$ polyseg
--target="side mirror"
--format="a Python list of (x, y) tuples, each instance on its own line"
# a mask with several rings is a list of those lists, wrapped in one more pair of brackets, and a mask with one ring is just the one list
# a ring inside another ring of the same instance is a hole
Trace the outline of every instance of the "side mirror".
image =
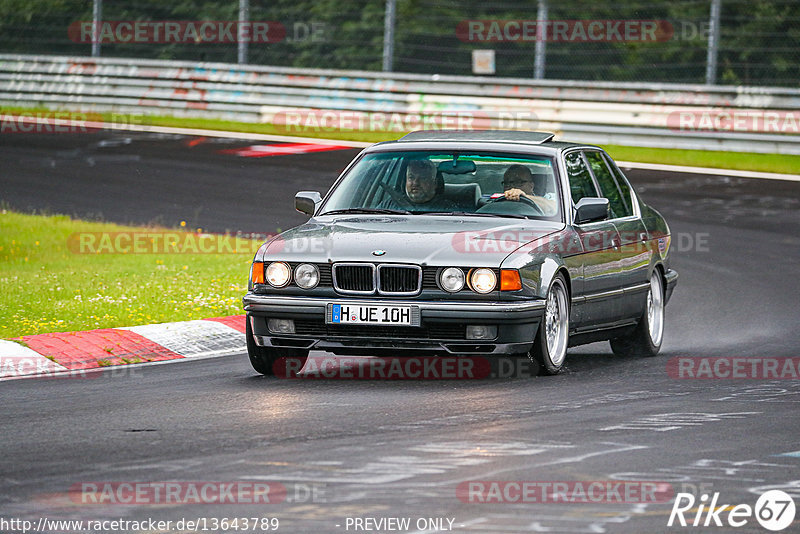
[(313, 217), (317, 204), (321, 201), (321, 196), (319, 192), (315, 191), (299, 191), (295, 197), (295, 209), (300, 212)]
[(579, 200), (575, 207), (575, 223), (580, 224), (603, 220), (609, 217), (609, 201), (607, 198), (591, 197), (584, 197)]

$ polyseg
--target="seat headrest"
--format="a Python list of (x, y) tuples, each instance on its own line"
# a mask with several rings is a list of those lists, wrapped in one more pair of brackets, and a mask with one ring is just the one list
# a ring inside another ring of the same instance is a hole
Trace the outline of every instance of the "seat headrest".
[(482, 193), (479, 185), (475, 183), (468, 184), (446, 184), (444, 187), (444, 191), (445, 197), (457, 203), (461, 207), (474, 209), (477, 205)]

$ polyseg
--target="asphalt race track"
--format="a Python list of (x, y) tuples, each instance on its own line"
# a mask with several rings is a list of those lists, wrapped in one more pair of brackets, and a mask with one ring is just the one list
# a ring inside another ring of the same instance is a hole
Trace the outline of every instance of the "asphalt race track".
[[(675, 379), (666, 372), (669, 359), (688, 356), (774, 358), (799, 357), (800, 183), (632, 170), (626, 172), (643, 198), (666, 216), (673, 230), (674, 264), (681, 278), (669, 306), (663, 351), (654, 359), (615, 358), (606, 343), (570, 350), (567, 373), (555, 377), (444, 381), (285, 380), (255, 376), (244, 354), (223, 358), (103, 371), (93, 379), (29, 379), (0, 382), (0, 518), (101, 520), (172, 520), (171, 533), (177, 520), (206, 518), (209, 532), (213, 518), (276, 517), (280, 533), (431, 532), (437, 518), (454, 532), (512, 533), (519, 532), (767, 532), (752, 516), (741, 528), (731, 528), (722, 512), (723, 527), (667, 527), (676, 492), (695, 493), (697, 501), (685, 518), (693, 522), (701, 494), (719, 494), (718, 505), (754, 504), (767, 489), (780, 489), (800, 500), (800, 380)], [(9, 135), (0, 137), (0, 200), (9, 208), (128, 223), (199, 227), (211, 231), (272, 232), (304, 221), (293, 209), (293, 194), (300, 189), (324, 190), (357, 151), (346, 150), (248, 159), (218, 151), (261, 143), (146, 134), (97, 133), (80, 135)], [(608, 481), (658, 481), (672, 493), (664, 502), (608, 503), (472, 502), (456, 489), (471, 481)], [(166, 482), (283, 483), (287, 499), (266, 504), (82, 503), (81, 483)], [(410, 518), (408, 530), (357, 528), (354, 518)], [(784, 532), (800, 531), (800, 518)]]

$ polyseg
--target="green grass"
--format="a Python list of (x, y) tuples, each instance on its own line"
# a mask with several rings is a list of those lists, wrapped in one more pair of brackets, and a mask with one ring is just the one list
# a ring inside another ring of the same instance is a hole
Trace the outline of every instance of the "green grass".
[[(705, 167), (791, 174), (800, 174), (800, 155), (787, 155), (695, 150), (670, 149), (605, 145), (604, 148), (616, 159), (624, 161)], [(374, 132), (347, 130), (333, 130), (325, 129), (287, 132), (286, 128), (270, 124), (250, 123), (212, 119), (186, 118), (147, 115), (137, 117), (140, 123), (145, 125), (204, 129), (278, 135), (292, 135), (303, 137), (333, 139), (367, 142), (376, 142), (396, 139), (402, 136), (402, 132)], [(0, 107), (0, 113), (27, 112), (45, 112), (49, 110), (42, 108)], [(114, 121), (114, 113), (100, 113), (106, 121)]]
[(716, 151), (687, 150), (654, 148), (632, 147), (613, 145), (604, 145), (606, 150), (615, 160), (637, 162), (692, 166), (791, 174), (800, 174), (800, 155), (763, 154)]
[[(219, 119), (184, 118), (180, 117), (149, 115), (136, 116), (132, 119), (119, 118), (125, 114), (107, 113), (91, 113), (91, 117), (100, 116), (107, 122), (131, 122), (135, 124), (181, 128), (189, 128), (277, 135), (285, 135), (323, 139), (334, 139), (365, 142), (370, 143), (397, 139), (405, 134), (396, 132), (371, 132), (348, 130), (337, 130), (321, 129), (317, 131), (293, 131), (289, 132), (286, 128), (264, 123), (254, 123), (231, 121)], [(46, 113), (53, 111), (46, 108), (32, 108), (0, 106), (0, 113), (16, 113), (21, 114)]]
[(240, 240), (242, 252), (221, 254), (193, 254), (75, 253), (74, 234), (88, 232), (161, 231), (165, 229), (141, 228), (75, 220), (59, 215), (27, 215), (0, 209), (0, 339), (39, 333), (82, 330), (176, 321), (242, 314), (241, 298), (245, 292), (250, 261), (257, 242)]

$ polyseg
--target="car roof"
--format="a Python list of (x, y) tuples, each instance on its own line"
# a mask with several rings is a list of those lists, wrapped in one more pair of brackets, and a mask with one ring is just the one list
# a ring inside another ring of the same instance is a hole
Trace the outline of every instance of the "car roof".
[(555, 133), (536, 131), (506, 130), (422, 130), (408, 133), (398, 140), (379, 143), (370, 147), (367, 151), (424, 150), (488, 150), (502, 152), (516, 152), (545, 155), (553, 155), (566, 149), (580, 147), (590, 147), (590, 145), (560, 141), (553, 141)]

